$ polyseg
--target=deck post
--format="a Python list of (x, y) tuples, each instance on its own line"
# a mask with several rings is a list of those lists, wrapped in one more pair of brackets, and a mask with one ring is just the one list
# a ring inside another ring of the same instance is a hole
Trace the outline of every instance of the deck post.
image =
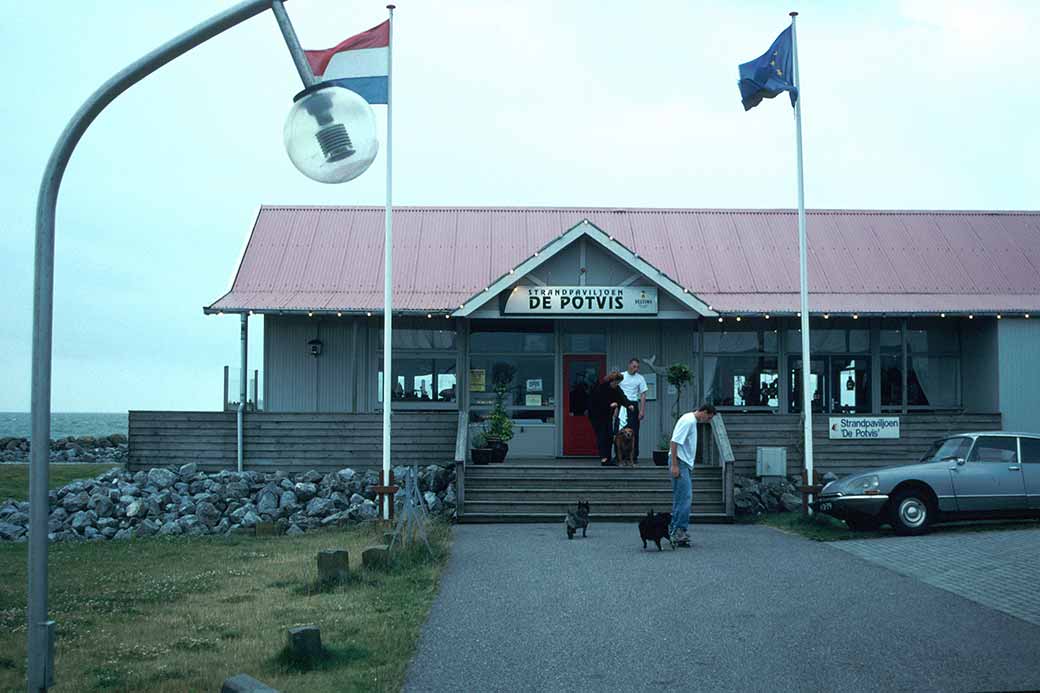
[(247, 365), (248, 339), (248, 314), (244, 312), (241, 314), (240, 331), (240, 344), (241, 350), (240, 391), (237, 411), (236, 434), (237, 445), (236, 450), (237, 471), (242, 473), (244, 456), (243, 443), (243, 432), (247, 393), (248, 370)]

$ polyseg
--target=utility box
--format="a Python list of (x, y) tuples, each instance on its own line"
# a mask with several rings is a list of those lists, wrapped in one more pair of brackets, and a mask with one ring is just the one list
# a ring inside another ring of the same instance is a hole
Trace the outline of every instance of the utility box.
[(787, 461), (786, 448), (780, 447), (758, 447), (756, 451), (756, 472), (758, 476), (763, 478), (772, 477), (777, 478), (782, 477), (786, 477), (787, 471)]

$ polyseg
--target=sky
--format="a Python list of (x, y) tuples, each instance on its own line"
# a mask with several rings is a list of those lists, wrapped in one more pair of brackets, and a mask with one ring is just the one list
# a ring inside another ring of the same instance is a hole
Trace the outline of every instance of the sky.
[[(737, 65), (763, 54), (797, 8), (804, 137), (806, 204), (810, 208), (1036, 209), (1040, 178), (1040, 91), (1029, 86), (1037, 68), (1040, 4), (1026, 0), (895, 0), (853, 3), (822, 0), (634, 3), (629, 1), (398, 0), (394, 39), (394, 187), (396, 204), (790, 208), (796, 205), (794, 128), (790, 102), (783, 96), (744, 113), (736, 84)], [(57, 215), (52, 408), (56, 411), (124, 411), (128, 409), (216, 409), (221, 407), (223, 366), (238, 368), (238, 317), (204, 316), (201, 309), (225, 292), (260, 204), (383, 204), (385, 164), (383, 153), (362, 177), (337, 187), (310, 182), (291, 165), (282, 146), (282, 127), (293, 96), (302, 87), (271, 13), (266, 12), (210, 40), (132, 87), (101, 114), (78, 145), (63, 180)], [(149, 50), (233, 3), (196, 0), (170, 2), (49, 0), (8, 4), (0, 31), (0, 63), (8, 96), (0, 115), (4, 154), (0, 168), (0, 412), (29, 409), (35, 201), (44, 163), (67, 120), (98, 85)], [(293, 0), (285, 4), (305, 48), (325, 48), (383, 21), (385, 1)], [(261, 363), (262, 321), (251, 319), (250, 369)], [(375, 106), (383, 140), (386, 108)]]

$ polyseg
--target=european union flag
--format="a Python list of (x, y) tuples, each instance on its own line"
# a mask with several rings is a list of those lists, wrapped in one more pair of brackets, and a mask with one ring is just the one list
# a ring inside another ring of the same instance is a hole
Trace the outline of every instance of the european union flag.
[(789, 91), (792, 105), (797, 101), (797, 89), (793, 82), (792, 29), (789, 25), (776, 39), (765, 54), (756, 59), (739, 66), (739, 85), (743, 105), (746, 111), (756, 106), (765, 98), (773, 98), (784, 91)]

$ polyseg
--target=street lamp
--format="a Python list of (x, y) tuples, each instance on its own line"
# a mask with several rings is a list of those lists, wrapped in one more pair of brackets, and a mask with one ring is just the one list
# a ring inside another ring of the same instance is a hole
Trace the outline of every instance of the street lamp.
[(299, 171), (313, 180), (324, 183), (341, 183), (360, 176), (372, 163), (378, 152), (375, 117), (371, 107), (360, 95), (345, 88), (329, 84), (316, 84), (305, 89), (296, 96), (284, 126), (284, 143), (290, 159)]
[[(30, 692), (43, 691), (53, 685), (54, 622), (48, 619), (48, 591), (49, 449), (50, 432), (55, 222), (56, 203), (63, 174), (79, 139), (104, 108), (128, 88), (171, 61), (217, 35), (269, 9), (274, 15), (305, 88), (290, 112), (284, 133), (289, 156), (298, 169), (312, 179), (327, 183), (349, 181), (365, 171), (378, 151), (373, 114), (364, 99), (342, 88), (317, 84), (281, 0), (245, 0), (205, 21), (165, 43), (111, 77), (88, 98), (70, 120), (59, 137), (45, 167), (37, 200), (34, 269), (33, 339), (31, 414), (30, 518), (28, 565), (28, 596), (27, 623), (28, 653), (27, 685)], [(244, 398), (244, 386), (239, 411), (239, 436)]]

